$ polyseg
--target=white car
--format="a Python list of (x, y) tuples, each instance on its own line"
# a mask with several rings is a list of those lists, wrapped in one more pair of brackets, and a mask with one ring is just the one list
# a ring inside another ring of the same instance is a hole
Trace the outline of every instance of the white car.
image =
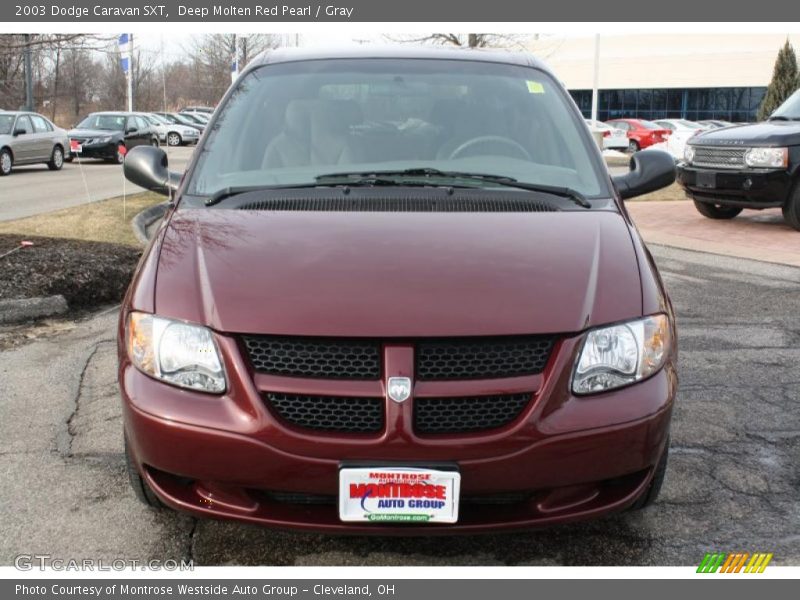
[(160, 142), (165, 143), (170, 146), (178, 146), (195, 143), (199, 140), (199, 130), (188, 126), (173, 123), (157, 114), (149, 113), (138, 113), (149, 122), (158, 135)]
[(598, 121), (594, 121), (590, 119), (585, 119), (588, 126), (593, 131), (598, 130), (603, 132), (603, 150), (607, 149), (623, 151), (628, 148), (629, 141), (626, 132), (621, 129), (615, 128), (605, 123)]
[(689, 139), (698, 134), (707, 130), (704, 126), (688, 120), (682, 119), (661, 119), (653, 122), (671, 132), (666, 141), (656, 145), (657, 149), (662, 149), (667, 151), (677, 160), (682, 159), (684, 155), (684, 150)]

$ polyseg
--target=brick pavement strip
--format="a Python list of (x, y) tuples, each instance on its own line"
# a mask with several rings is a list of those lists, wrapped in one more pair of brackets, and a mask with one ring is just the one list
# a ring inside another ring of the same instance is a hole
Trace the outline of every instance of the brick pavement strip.
[(628, 202), (626, 206), (646, 242), (687, 249), (796, 266), (800, 266), (800, 232), (793, 229), (784, 222), (780, 209), (769, 209), (761, 211), (746, 210), (732, 220), (711, 220), (699, 214), (690, 200), (655, 202)]

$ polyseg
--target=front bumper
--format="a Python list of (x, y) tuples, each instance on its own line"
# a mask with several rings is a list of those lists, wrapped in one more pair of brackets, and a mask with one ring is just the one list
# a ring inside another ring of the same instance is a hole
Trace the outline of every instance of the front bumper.
[[(254, 376), (241, 358), (236, 341), (221, 335), (219, 340), (229, 379), (229, 393), (219, 398), (168, 386), (145, 376), (128, 363), (121, 348), (120, 374), (125, 430), (135, 464), (159, 498), (168, 506), (202, 516), (231, 519), (276, 527), (343, 533), (424, 534), (470, 533), (534, 527), (606, 515), (626, 508), (644, 492), (665, 447), (677, 381), (673, 361), (649, 380), (606, 394), (581, 398), (568, 394), (568, 382), (579, 339), (564, 340), (557, 346), (543, 375), (524, 379), (536, 389), (526, 410), (509, 426), (479, 434), (418, 437), (411, 428), (411, 399), (401, 404), (387, 400), (386, 430), (373, 436), (351, 436), (303, 432), (283, 424), (271, 414), (259, 396), (263, 388), (277, 385), (280, 379)], [(371, 463), (417, 466), (451, 463), (461, 471), (461, 508), (459, 522), (451, 525), (356, 525), (339, 521), (336, 501), (339, 468), (344, 462)], [(515, 384), (508, 378), (497, 384), (506, 388)], [(333, 388), (347, 383), (329, 382)]]
[(793, 183), (791, 175), (786, 170), (759, 169), (733, 170), (703, 168), (682, 164), (677, 169), (677, 181), (693, 199), (736, 207), (758, 209), (783, 206), (790, 192)]
[(98, 143), (87, 145), (82, 145), (80, 153), (72, 152), (72, 156), (81, 159), (115, 159), (117, 150), (117, 143), (113, 142)]

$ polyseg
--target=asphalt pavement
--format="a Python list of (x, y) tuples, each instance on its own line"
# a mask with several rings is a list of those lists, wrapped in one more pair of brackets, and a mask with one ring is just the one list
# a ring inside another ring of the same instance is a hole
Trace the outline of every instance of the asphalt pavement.
[(800, 565), (800, 376), (796, 367), (800, 364), (800, 269), (661, 247), (652, 247), (678, 313), (680, 356), (680, 390), (674, 415), (669, 469), (659, 502), (645, 511), (617, 515), (603, 520), (513, 534), (444, 538), (341, 537), (283, 532), (147, 509), (136, 501), (125, 477), (119, 401), (115, 377), (115, 308), (80, 320), (0, 332), (0, 377), (0, 440), (0, 565), (10, 565), (17, 554), (46, 553), (56, 558), (193, 560), (197, 565), (697, 565), (707, 551), (773, 552), (775, 565)]
[[(0, 178), (0, 221), (12, 220), (71, 207), (91, 202), (143, 191), (144, 190), (126, 181), (120, 165), (92, 159), (76, 160), (65, 164), (61, 171), (50, 171), (46, 165), (15, 166), (11, 174)], [(183, 172), (194, 149), (190, 147), (165, 148), (168, 152), (171, 170)]]

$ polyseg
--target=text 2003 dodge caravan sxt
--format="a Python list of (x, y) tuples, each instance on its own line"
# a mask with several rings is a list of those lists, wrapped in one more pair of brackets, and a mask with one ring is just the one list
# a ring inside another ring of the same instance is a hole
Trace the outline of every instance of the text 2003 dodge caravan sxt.
[(163, 150), (137, 147), (125, 159), (126, 177), (147, 188), (175, 194), (175, 202), (141, 262), (122, 309), (119, 331), (119, 372), (130, 477), (141, 500), (211, 517), (330, 532), (447, 533), (535, 527), (645, 506), (656, 498), (666, 469), (670, 417), (677, 384), (673, 311), (652, 259), (626, 213), (621, 199), (663, 187), (675, 179), (672, 158), (654, 150), (634, 155), (631, 171), (612, 180), (575, 104), (551, 73), (530, 56), (463, 51), (358, 48), (349, 53), (271, 53), (251, 64), (221, 102), (183, 180), (168, 171)]

